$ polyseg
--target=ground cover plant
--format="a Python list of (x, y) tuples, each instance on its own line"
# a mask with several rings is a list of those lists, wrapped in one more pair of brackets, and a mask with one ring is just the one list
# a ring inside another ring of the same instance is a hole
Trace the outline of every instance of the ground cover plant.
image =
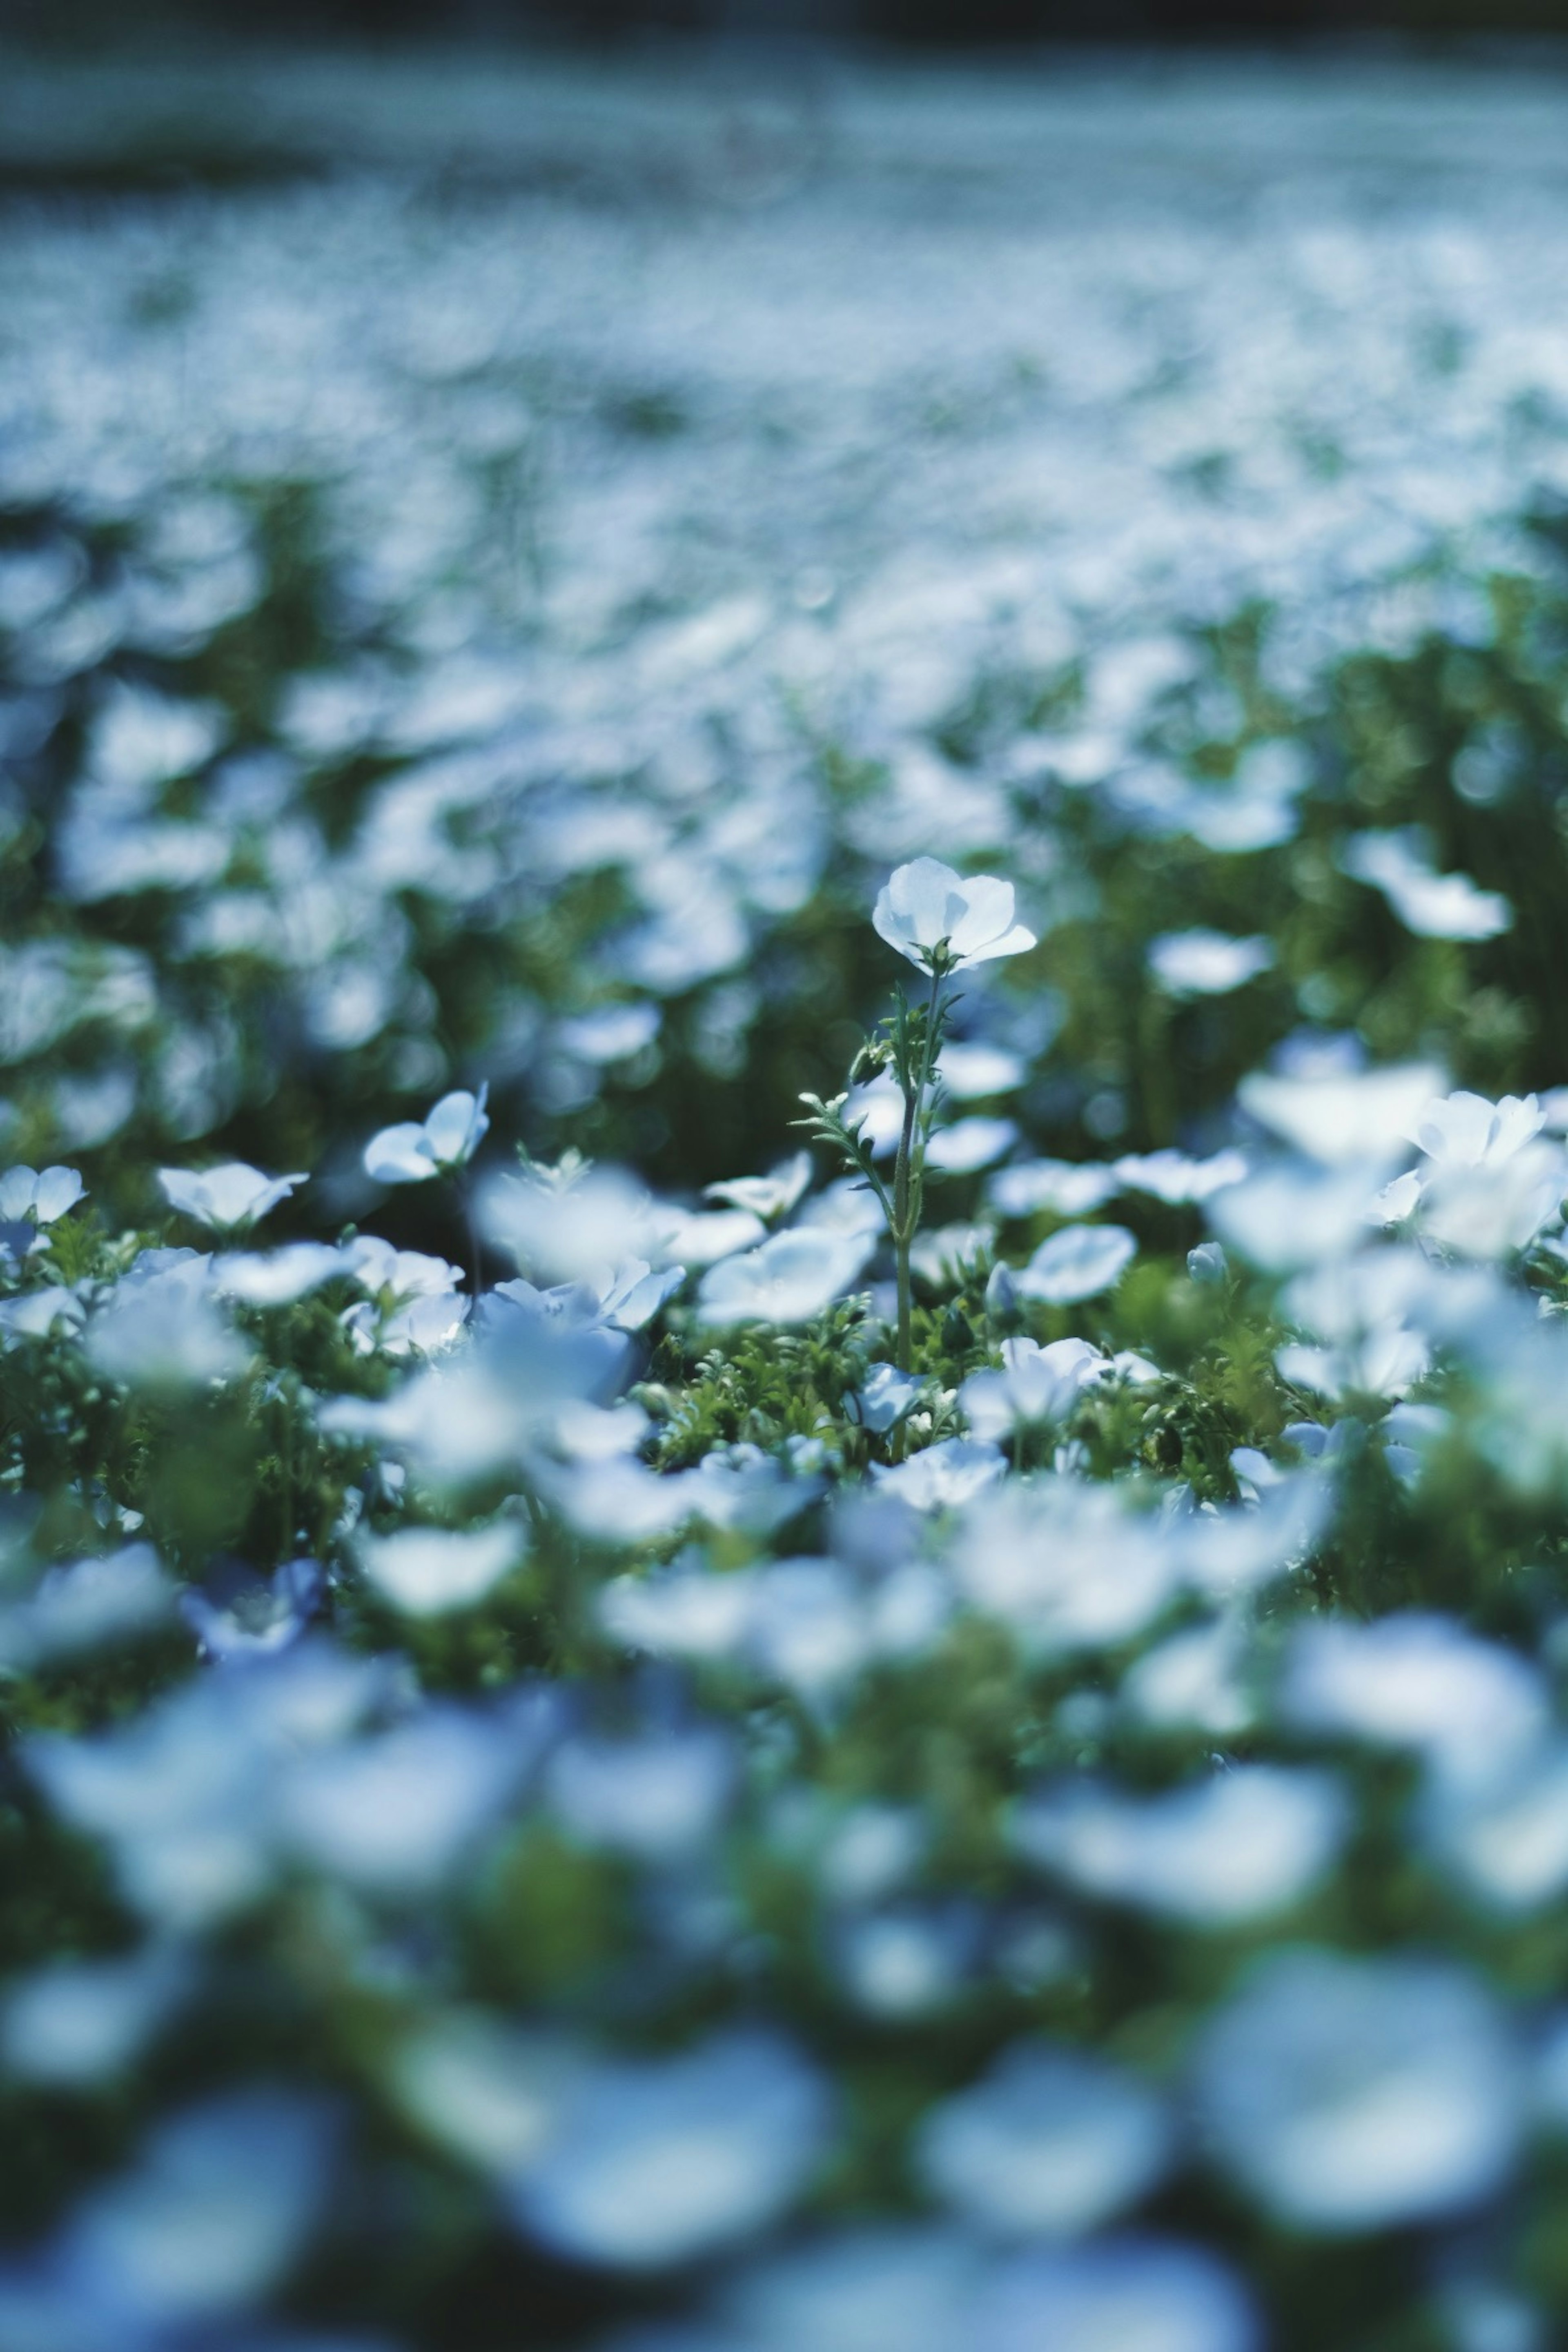
[[(1362, 80), (1321, 89), (1293, 187), (1250, 209), (1247, 127), (1298, 124), (1268, 79), (1153, 107), (1176, 157), (1161, 237), (1093, 125), (1104, 96), (850, 89), (834, 142), (756, 103), (773, 146), (669, 149), (639, 89), (563, 78), (580, 179), (399, 177), (374, 158), (335, 184), (8, 199), (0, 288), (0, 2345), (8, 2352), (1535, 2352), (1568, 2309), (1568, 548), (1560, 505), (1563, 397), (1533, 231), (1561, 210), (1528, 81), (1498, 77), (1447, 126), (1503, 176), (1368, 191)], [(1041, 120), (1115, 191), (1090, 227), (1032, 176)], [(1379, 119), (1412, 178), (1451, 84), (1415, 82)], [(608, 324), (567, 300), (588, 268), (622, 299)], [(888, 177), (914, 125), (944, 162)]]

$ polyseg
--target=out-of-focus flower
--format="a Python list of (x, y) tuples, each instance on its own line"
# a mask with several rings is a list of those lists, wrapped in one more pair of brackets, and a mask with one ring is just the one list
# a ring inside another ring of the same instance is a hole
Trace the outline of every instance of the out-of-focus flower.
[(130, 1275), (94, 1309), (86, 1332), (86, 1353), (98, 1370), (133, 1388), (175, 1393), (240, 1376), (253, 1360), (251, 1349), (217, 1312), (209, 1296), (210, 1262), (197, 1257)]
[(1000, 2270), (969, 2308), (966, 2337), (978, 2352), (1024, 2352), (1024, 2347), (1050, 2347), (1050, 2352), (1258, 2352), (1262, 2336), (1248, 2296), (1231, 2273), (1205, 2250), (1173, 2240), (1112, 2236), (1079, 2246), (1048, 2248), (1020, 2254)]
[(76, 1170), (57, 1164), (38, 1171), (18, 1164), (0, 1177), (0, 1224), (29, 1222), (38, 1228), (47, 1227), (66, 1213), (85, 1195), (82, 1179)]
[(966, 879), (935, 858), (921, 857), (896, 868), (877, 899), (872, 920), (879, 936), (919, 968), (952, 970), (1026, 951), (1037, 944), (1035, 934), (1015, 922), (1015, 891), (1011, 883), (987, 875)]
[(926, 1377), (900, 1371), (892, 1363), (878, 1362), (869, 1368), (860, 1389), (850, 1402), (852, 1412), (865, 1428), (884, 1434), (904, 1417), (930, 1385)]
[(871, 1253), (870, 1238), (836, 1233), (827, 1228), (800, 1226), (775, 1235), (755, 1249), (721, 1262), (706, 1274), (699, 1289), (697, 1305), (700, 1320), (712, 1327), (754, 1321), (786, 1325), (808, 1321), (849, 1288), (862, 1272)]
[(894, 1467), (873, 1464), (872, 1473), (885, 1491), (894, 1494), (918, 1510), (930, 1511), (958, 1507), (1005, 1473), (1005, 1459), (995, 1446), (972, 1439), (948, 1438), (925, 1448)]
[(1098, 1296), (1114, 1286), (1137, 1251), (1134, 1234), (1121, 1226), (1080, 1224), (1064, 1227), (1042, 1243), (1026, 1266), (1014, 1275), (1016, 1288), (1026, 1297), (1050, 1305), (1074, 1304)]
[(1339, 1168), (1401, 1157), (1414, 1122), (1443, 1086), (1443, 1073), (1433, 1064), (1412, 1064), (1369, 1070), (1334, 1071), (1293, 1075), (1256, 1072), (1244, 1078), (1237, 1093), (1242, 1107), (1249, 1115), (1295, 1150), (1323, 1165)]
[(1196, 2073), (1200, 2114), (1218, 2157), (1240, 2186), (1287, 2225), (1321, 2234), (1354, 2234), (1439, 2219), (1483, 2200), (1500, 2187), (1511, 2168), (1523, 2120), (1519, 2062), (1494, 2003), (1476, 1980), (1453, 1963), (1394, 1954), (1363, 1958), (1299, 1947), (1263, 1958), (1206, 2032)]
[(994, 1164), (1017, 1139), (1018, 1131), (1016, 1122), (1006, 1118), (976, 1114), (962, 1118), (951, 1126), (941, 1128), (931, 1137), (927, 1150), (927, 1165), (952, 1174), (969, 1174)]
[(0, 1606), (0, 1666), (23, 1672), (43, 1662), (79, 1656), (112, 1646), (116, 1650), (166, 1625), (172, 1613), (174, 1595), (151, 1544), (136, 1543), (112, 1553), (47, 1569), (30, 1598)]
[(1493, 939), (1511, 929), (1514, 911), (1503, 895), (1480, 889), (1466, 873), (1437, 874), (1433, 864), (1430, 839), (1419, 825), (1384, 831), (1370, 830), (1350, 835), (1338, 860), (1344, 873), (1378, 889), (1405, 929), (1418, 936), (1475, 941)]
[(504, 1519), (490, 1527), (457, 1530), (409, 1526), (384, 1537), (364, 1536), (359, 1541), (359, 1559), (369, 1582), (395, 1607), (407, 1615), (426, 1617), (475, 1606), (519, 1563), (526, 1546), (520, 1524)]
[(828, 2147), (833, 2114), (829, 2095), (813, 2068), (786, 2042), (762, 2033), (735, 2032), (673, 2057), (605, 2062), (584, 2076), (536, 2162), (523, 2168), (512, 2195), (513, 2210), (527, 2233), (570, 2260), (616, 2271), (653, 2271), (688, 2263), (764, 2228), (795, 2200)]
[(215, 1293), (249, 1306), (269, 1307), (290, 1305), (348, 1271), (343, 1253), (330, 1245), (312, 1242), (298, 1242), (271, 1252), (233, 1253), (214, 1260), (211, 1281)]
[(24, 2082), (80, 2089), (110, 2081), (131, 2064), (178, 2004), (193, 1972), (176, 1948), (151, 1943), (126, 1958), (95, 1961), (58, 1961), (14, 1984), (0, 2008), (0, 2056), (10, 2072)]
[(159, 1171), (160, 1185), (173, 1208), (211, 1228), (222, 1231), (237, 1231), (255, 1223), (309, 1179), (304, 1171), (272, 1179), (245, 1163), (228, 1163), (202, 1171), (165, 1169)]
[(813, 1164), (809, 1151), (803, 1150), (763, 1177), (748, 1177), (710, 1183), (704, 1188), (704, 1197), (752, 1213), (768, 1223), (789, 1213), (798, 1202), (810, 1184)]
[(463, 1089), (452, 1091), (439, 1100), (423, 1122), (403, 1122), (379, 1131), (366, 1146), (363, 1156), (365, 1171), (374, 1181), (389, 1184), (420, 1182), (463, 1167), (471, 1160), (490, 1125), (485, 1108), (489, 1086), (482, 1084), (477, 1095)]
[(1122, 2070), (1072, 2049), (1021, 2042), (1005, 2050), (983, 2082), (943, 2103), (924, 2119), (918, 2137), (918, 2162), (922, 2178), (941, 2198), (981, 2231), (1068, 2238), (1099, 2227), (1146, 2193), (1164, 2168), (1173, 2134), (1159, 2098)]
[(1053, 1424), (1068, 1417), (1084, 1390), (1100, 1377), (1107, 1361), (1089, 1343), (1073, 1337), (1042, 1346), (1021, 1336), (1003, 1341), (1003, 1369), (983, 1370), (968, 1377), (959, 1391), (959, 1402), (976, 1437), (994, 1443), (1015, 1431)]
[(1276, 953), (1269, 940), (1259, 935), (1239, 938), (1203, 928), (1162, 935), (1151, 942), (1148, 951), (1149, 969), (1166, 994), (1177, 998), (1219, 995), (1233, 992), (1274, 965)]

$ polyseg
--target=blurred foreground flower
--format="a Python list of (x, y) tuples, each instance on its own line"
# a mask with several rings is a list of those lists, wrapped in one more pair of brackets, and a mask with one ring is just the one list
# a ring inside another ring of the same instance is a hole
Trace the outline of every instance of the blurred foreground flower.
[(159, 1181), (170, 1205), (201, 1223), (223, 1232), (249, 1227), (309, 1180), (304, 1171), (272, 1179), (247, 1164), (236, 1161), (203, 1171), (166, 1169), (159, 1171)]

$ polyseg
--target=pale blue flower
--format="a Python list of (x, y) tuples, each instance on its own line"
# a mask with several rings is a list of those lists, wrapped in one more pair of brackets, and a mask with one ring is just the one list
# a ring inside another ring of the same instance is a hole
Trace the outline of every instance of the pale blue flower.
[(477, 1095), (460, 1088), (440, 1098), (423, 1122), (404, 1122), (379, 1131), (366, 1146), (363, 1156), (365, 1173), (377, 1182), (391, 1184), (420, 1182), (461, 1168), (470, 1160), (490, 1126), (485, 1108), (489, 1086), (482, 1084)]
[(536, 2164), (523, 2168), (511, 2201), (521, 2226), (552, 2251), (573, 2261), (615, 2271), (653, 2271), (689, 2263), (764, 2229), (794, 2203), (830, 2146), (833, 2103), (816, 2073), (787, 2042), (760, 2032), (722, 2032), (688, 2052), (665, 2058), (605, 2060), (581, 2084)]
[(879, 937), (920, 968), (929, 971), (936, 964), (952, 970), (1026, 951), (1037, 944), (1035, 935), (1015, 922), (1015, 895), (1012, 884), (993, 877), (962, 877), (952, 868), (928, 856), (897, 867), (877, 898), (872, 922)]

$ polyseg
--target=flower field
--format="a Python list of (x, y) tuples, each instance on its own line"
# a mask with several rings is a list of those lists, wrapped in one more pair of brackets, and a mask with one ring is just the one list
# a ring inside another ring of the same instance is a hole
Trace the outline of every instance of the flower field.
[(1568, 359), (1558, 67), (1127, 62), (1023, 69), (324, 59), (140, 70), (19, 65), (0, 102), (0, 2352), (1552, 2352), (1568, 2309)]

